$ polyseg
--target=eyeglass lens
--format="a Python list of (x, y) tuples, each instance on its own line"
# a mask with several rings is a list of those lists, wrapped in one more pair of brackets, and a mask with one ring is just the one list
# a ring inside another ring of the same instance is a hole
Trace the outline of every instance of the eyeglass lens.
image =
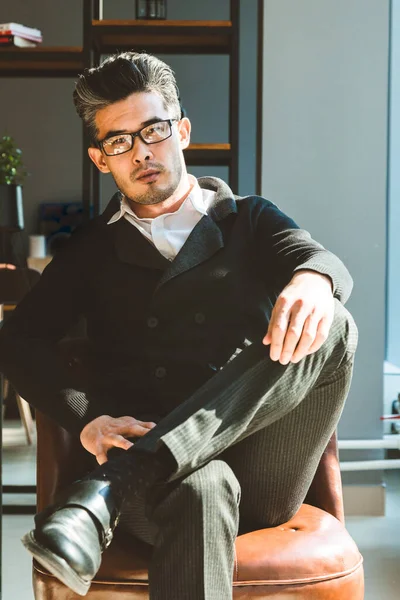
[[(150, 144), (156, 143), (162, 141), (171, 135), (171, 126), (169, 121), (162, 121), (143, 128), (138, 134), (145, 143)], [(128, 151), (132, 148), (134, 137), (132, 134), (121, 134), (119, 135), (113, 136), (107, 139), (103, 143), (103, 149), (107, 155), (117, 155)]]

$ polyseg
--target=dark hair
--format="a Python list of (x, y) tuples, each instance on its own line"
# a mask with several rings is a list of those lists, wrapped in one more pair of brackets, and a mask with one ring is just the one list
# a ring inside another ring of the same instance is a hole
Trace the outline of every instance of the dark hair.
[(181, 115), (179, 92), (174, 73), (168, 65), (156, 57), (145, 53), (126, 52), (110, 56), (97, 67), (87, 69), (80, 75), (75, 87), (73, 98), (76, 110), (86, 126), (92, 143), (96, 144), (97, 134), (95, 119), (97, 111), (113, 103), (124, 99), (136, 92), (156, 92), (163, 98), (166, 109), (172, 108), (172, 117), (180, 119)]

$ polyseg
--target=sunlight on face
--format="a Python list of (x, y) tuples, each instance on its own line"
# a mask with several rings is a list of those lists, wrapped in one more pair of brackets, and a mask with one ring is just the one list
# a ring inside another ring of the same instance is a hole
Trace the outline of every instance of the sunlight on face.
[[(180, 131), (181, 123), (172, 122), (172, 135), (163, 141), (152, 144), (146, 144), (139, 136), (135, 137), (132, 149), (125, 153), (108, 156), (99, 151), (98, 159), (101, 164), (96, 163), (103, 172), (111, 172), (117, 186), (128, 199), (137, 204), (148, 205), (158, 204), (171, 196), (178, 187), (186, 170), (183, 156)], [(175, 118), (165, 106), (163, 98), (155, 92), (142, 92), (133, 94), (127, 98), (98, 111), (96, 115), (96, 123), (98, 131), (98, 139), (103, 140), (111, 136), (126, 133), (135, 133), (156, 119), (160, 121)]]

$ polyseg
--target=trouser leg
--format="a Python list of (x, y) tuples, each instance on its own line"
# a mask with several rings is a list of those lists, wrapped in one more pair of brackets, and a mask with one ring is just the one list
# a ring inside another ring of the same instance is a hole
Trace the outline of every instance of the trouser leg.
[(181, 480), (168, 485), (151, 514), (151, 519), (159, 529), (155, 541), (154, 552), (149, 571), (150, 593), (151, 600), (181, 600), (185, 598), (192, 600), (228, 600), (232, 598), (232, 584), (234, 560), (234, 542), (238, 532), (240, 487), (232, 471), (224, 461), (214, 460)]
[(128, 533), (154, 546), (154, 552), (149, 571), (150, 600), (171, 600), (185, 598), (193, 600), (229, 600), (232, 596), (232, 580), (234, 553), (234, 543), (237, 531), (239, 494), (241, 490), (239, 533), (280, 525), (293, 517), (303, 502), (313, 478), (321, 456), (339, 419), (350, 382), (353, 362), (351, 358), (341, 366), (318, 391), (313, 391), (290, 413), (280, 420), (247, 437), (221, 454), (218, 460), (213, 460), (185, 478), (166, 485), (154, 509), (147, 510), (143, 497), (134, 496), (121, 518), (120, 526)]
[[(173, 453), (181, 469), (189, 469), (192, 474), (183, 478), (189, 480), (199, 472), (207, 473), (204, 467), (192, 466), (190, 453), (196, 450), (195, 463), (216, 454), (231, 466), (242, 488), (242, 500), (240, 510), (241, 531), (276, 525), (286, 521), (297, 511), (307, 492), (322, 454), (339, 419), (351, 380), (353, 359), (357, 335), (352, 319), (342, 307), (338, 304), (330, 338), (320, 351), (296, 365), (283, 366), (270, 361), (265, 352), (262, 356), (251, 347), (230, 364), (234, 365), (239, 358), (248, 360), (252, 349), (249, 371), (255, 375), (238, 392), (231, 388), (232, 394), (224, 401), (223, 392), (212, 396), (202, 407), (197, 407), (192, 397), (187, 403), (196, 409), (183, 420), (181, 415), (176, 426), (186, 428), (186, 455), (181, 452)], [(169, 566), (165, 573), (174, 566), (180, 574), (192, 568), (186, 553), (179, 553), (179, 563), (175, 564), (176, 548), (173, 542), (174, 536), (188, 544), (196, 544), (195, 540), (189, 540), (179, 510), (175, 519), (171, 519), (167, 507), (172, 510), (173, 498), (182, 498), (180, 488), (182, 477), (171, 484), (176, 494), (169, 497), (170, 504), (155, 505), (151, 526), (169, 533), (158, 537), (158, 560)], [(135, 524), (129, 530), (143, 539)], [(259, 369), (259, 361), (268, 372), (271, 378), (263, 377), (266, 371)], [(263, 378), (264, 384), (259, 395), (255, 392), (262, 386), (256, 377)], [(150, 575), (156, 577), (160, 570), (152, 567)], [(230, 423), (226, 424), (221, 416), (224, 412)], [(187, 426), (193, 416), (194, 422), (193, 428)], [(161, 583), (152, 589), (162, 590)], [(198, 391), (203, 395), (205, 385)], [(234, 442), (228, 437), (231, 430)], [(214, 445), (211, 452), (208, 444)], [(252, 370), (254, 363), (258, 368)]]
[(219, 458), (229, 464), (241, 485), (242, 495), (240, 510), (240, 533), (278, 525), (287, 522), (296, 514), (305, 498), (313, 479), (322, 455), (338, 423), (347, 395), (353, 367), (353, 361), (351, 357), (347, 362), (340, 366), (324, 384), (313, 389), (296, 408), (281, 419), (247, 437), (221, 454)]
[(339, 367), (352, 359), (357, 343), (357, 329), (351, 316), (341, 304), (336, 301), (334, 319), (328, 339), (318, 351), (304, 358), (300, 363), (284, 365), (270, 360), (268, 348), (257, 342), (247, 348), (242, 353), (202, 386), (189, 398), (159, 422), (157, 426), (137, 442), (119, 461), (128, 468), (143, 451), (154, 456), (164, 447), (168, 448), (176, 463), (176, 469), (169, 479), (180, 478), (192, 472), (230, 447), (263, 428), (270, 426), (290, 413), (312, 392), (318, 395), (323, 394), (323, 388)]
[[(240, 529), (243, 532), (277, 525), (290, 519), (297, 511), (304, 500), (312, 481), (322, 455), (336, 427), (342, 411), (350, 383), (354, 360), (350, 359), (340, 367), (320, 389), (311, 392), (292, 412), (271, 425), (256, 432), (220, 454), (219, 459), (224, 461), (231, 467), (241, 486)], [(124, 513), (121, 519), (121, 524), (125, 530), (148, 544), (154, 544), (157, 528), (147, 517), (143, 498), (134, 495), (131, 501), (126, 503)]]
[(145, 506), (143, 498), (135, 496), (126, 504), (119, 526), (124, 532), (153, 545), (153, 554), (149, 569), (150, 600), (180, 600), (185, 597), (194, 600), (229, 600), (232, 596), (232, 584), (234, 560), (234, 543), (238, 532), (239, 514), (240, 486), (230, 467), (224, 461), (214, 460), (181, 480), (177, 480), (161, 489), (157, 501), (151, 508)]

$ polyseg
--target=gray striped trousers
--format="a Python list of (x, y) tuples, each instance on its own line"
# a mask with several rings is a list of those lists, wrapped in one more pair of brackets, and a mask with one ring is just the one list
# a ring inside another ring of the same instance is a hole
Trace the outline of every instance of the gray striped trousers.
[(304, 500), (324, 450), (338, 423), (350, 385), (357, 340), (357, 329), (350, 314), (339, 302), (335, 301), (335, 315), (328, 339), (318, 351), (296, 364), (282, 365), (269, 359), (269, 350), (259, 342), (249, 346), (141, 439), (136, 445), (153, 452), (163, 443), (175, 458), (177, 470), (150, 505), (136, 496), (127, 500), (119, 527), (124, 531), (152, 545), (153, 553), (149, 574), (150, 600), (230, 600), (232, 596), (232, 577), (234, 561), (234, 542), (237, 534), (286, 522), (295, 514)]

